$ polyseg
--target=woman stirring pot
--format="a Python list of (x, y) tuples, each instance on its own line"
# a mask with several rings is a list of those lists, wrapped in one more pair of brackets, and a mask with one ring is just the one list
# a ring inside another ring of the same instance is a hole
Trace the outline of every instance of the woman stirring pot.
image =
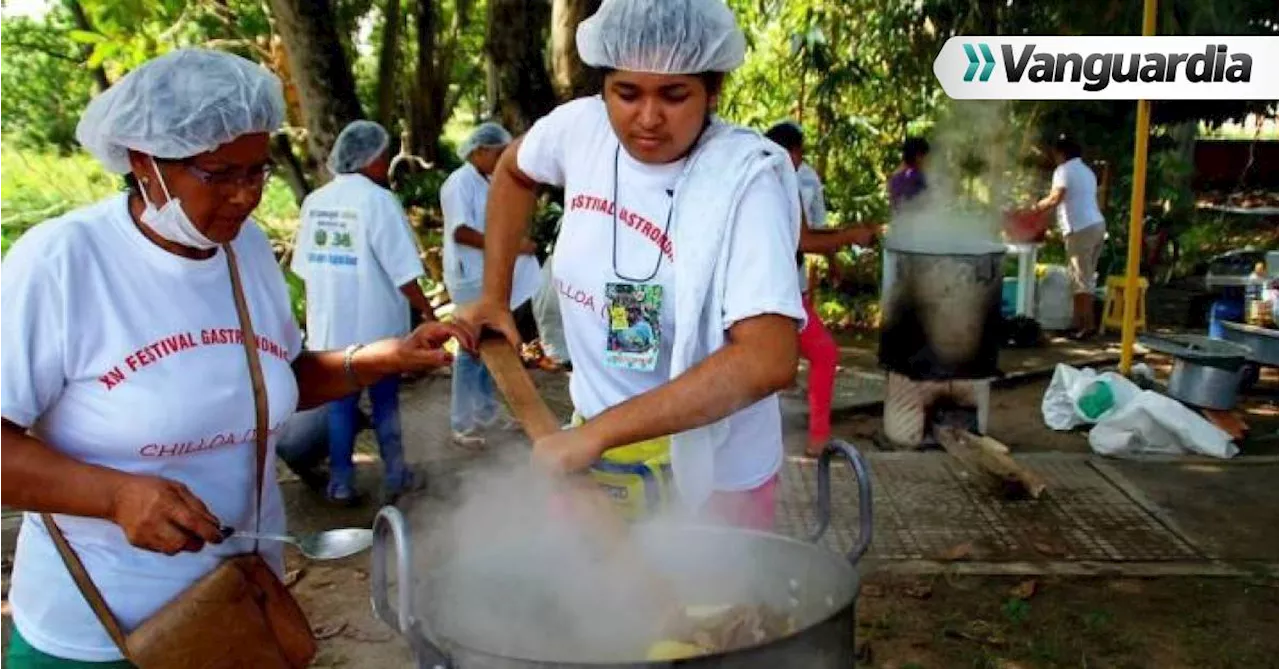
[(488, 213), (483, 297), (459, 315), (471, 328), (491, 327), (516, 344), (519, 339), (508, 305), (513, 267), (535, 205), (536, 184), (564, 187), (565, 211), (554, 270), (569, 351), (575, 365), (569, 391), (581, 423), (535, 443), (534, 459), (556, 472), (586, 470), (609, 449), (654, 439), (669, 440), (672, 472), (684, 508), (732, 525), (772, 528), (775, 489), (783, 455), (781, 417), (776, 392), (791, 385), (797, 366), (797, 330), (805, 318), (794, 265), (801, 216), (794, 170), (785, 151), (755, 132), (725, 123), (713, 115), (726, 74), (742, 64), (746, 43), (732, 13), (720, 0), (608, 0), (577, 29), (577, 46), (584, 63), (603, 70), (603, 94), (567, 102), (542, 119), (503, 154), (492, 182)]
[[(11, 592), (14, 633), (5, 663), (7, 667), (131, 666), (81, 594), (52, 539), (59, 528), (126, 635), (230, 557), (255, 551), (252, 540), (223, 539), (220, 526), (282, 534), (286, 525), (273, 460), (275, 432), (299, 406), (308, 408), (353, 392), (388, 375), (448, 365), (451, 357), (440, 348), (454, 331), (433, 322), (405, 338), (379, 341), (341, 351), (303, 352), (284, 280), (264, 232), (247, 218), (258, 204), (269, 169), (269, 138), (285, 116), (280, 81), (266, 69), (234, 55), (198, 49), (173, 51), (132, 71), (89, 104), (76, 131), (79, 141), (112, 172), (128, 175), (129, 191), (35, 226), (16, 243), (4, 261), (0, 412), (3, 416), (3, 505), (27, 511), (17, 543)], [(257, 502), (257, 399), (245, 345), (256, 340), (270, 433), (259, 509)], [(281, 545), (263, 543), (260, 554), (278, 578), (283, 570)], [(56, 528), (47, 526), (40, 513), (52, 514)]]

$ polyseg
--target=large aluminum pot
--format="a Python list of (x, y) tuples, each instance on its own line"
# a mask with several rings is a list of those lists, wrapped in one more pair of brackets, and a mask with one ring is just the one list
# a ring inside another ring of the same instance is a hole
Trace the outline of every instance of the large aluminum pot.
[(1198, 335), (1142, 334), (1138, 342), (1151, 349), (1175, 357), (1167, 388), (1168, 395), (1182, 402), (1197, 407), (1226, 411), (1234, 408), (1245, 365), (1251, 354), (1250, 349), (1242, 345)]
[[(810, 669), (847, 669), (855, 665), (855, 603), (859, 588), (858, 562), (870, 545), (872, 534), (871, 493), (867, 464), (852, 445), (833, 440), (818, 461), (818, 526), (810, 538), (815, 543), (825, 531), (830, 521), (830, 465), (833, 457), (842, 456), (851, 466), (859, 487), (859, 535), (851, 553), (844, 557), (822, 547), (775, 534), (717, 526), (683, 526), (654, 534), (638, 534), (637, 545), (650, 565), (672, 581), (682, 596), (702, 601), (747, 604), (763, 603), (795, 615), (795, 632), (746, 648), (676, 661), (645, 661), (647, 642), (626, 649), (608, 639), (597, 639), (599, 647), (587, 652), (581, 637), (570, 643), (574, 622), (560, 619), (558, 592), (549, 592), (539, 574), (498, 549), (492, 557), (440, 564), (415, 579), (410, 538), (403, 516), (393, 507), (385, 507), (376, 518), (371, 579), (375, 614), (406, 638), (420, 669), (512, 669), (556, 667), (574, 669), (682, 667), (752, 669), (803, 667)], [(396, 555), (396, 591), (393, 606), (388, 588), (388, 554)], [(705, 548), (708, 554), (731, 555), (736, 559), (698, 562), (689, 558)], [(625, 611), (601, 607), (599, 617), (625, 615)]]
[(881, 299), (882, 317), (879, 357), (882, 366), (893, 372), (918, 380), (984, 379), (999, 376), (998, 361), (1002, 328), (1001, 303), (1004, 251), (1000, 245), (992, 245), (989, 250), (970, 253), (937, 253), (913, 251), (890, 247), (886, 249), (886, 281)]

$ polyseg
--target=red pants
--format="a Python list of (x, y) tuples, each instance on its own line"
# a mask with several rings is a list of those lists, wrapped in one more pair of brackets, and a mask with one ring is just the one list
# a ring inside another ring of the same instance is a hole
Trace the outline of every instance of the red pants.
[(839, 350), (834, 340), (814, 310), (810, 295), (805, 294), (803, 300), (807, 316), (807, 324), (799, 336), (800, 353), (809, 363), (808, 399), (810, 413), (809, 434), (810, 443), (826, 442), (831, 436), (831, 421), (830, 417), (836, 370), (839, 357)]
[(722, 491), (713, 493), (706, 506), (705, 512), (713, 521), (739, 528), (767, 531), (774, 531), (776, 511), (775, 501), (779, 477), (775, 476), (757, 488), (735, 492)]

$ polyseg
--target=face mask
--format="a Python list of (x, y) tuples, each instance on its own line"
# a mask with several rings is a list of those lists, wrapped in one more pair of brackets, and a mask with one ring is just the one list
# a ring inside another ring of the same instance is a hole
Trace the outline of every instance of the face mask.
[(197, 229), (182, 208), (180, 200), (172, 197), (153, 157), (152, 165), (166, 198), (165, 204), (157, 209), (149, 199), (145, 188), (140, 188), (146, 207), (141, 216), (142, 222), (162, 238), (179, 245), (202, 250), (210, 250), (218, 247), (219, 243), (210, 240)]

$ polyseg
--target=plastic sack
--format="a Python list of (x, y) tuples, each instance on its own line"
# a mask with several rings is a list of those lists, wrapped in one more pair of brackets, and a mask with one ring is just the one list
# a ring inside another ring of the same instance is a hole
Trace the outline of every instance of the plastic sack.
[(552, 269), (554, 255), (547, 258), (541, 270), (541, 282), (538, 290), (532, 299), (532, 310), (539, 332), (540, 341), (544, 354), (552, 360), (561, 364), (570, 362), (567, 345), (565, 341), (563, 321), (561, 317), (557, 292), (554, 283)]
[[(1105, 419), (1125, 406), (1140, 393), (1141, 388), (1123, 376), (1112, 372), (1098, 373), (1090, 368), (1079, 369), (1059, 363), (1042, 400), (1042, 415), (1046, 425), (1054, 430), (1067, 431), (1082, 425), (1096, 423)], [(1098, 385), (1105, 384), (1105, 388)]]
[(1091, 449), (1097, 453), (1110, 456), (1149, 454), (1164, 454), (1169, 455), (1192, 453), (1223, 459), (1234, 457), (1240, 450), (1231, 441), (1230, 435), (1178, 401), (1153, 391), (1143, 391), (1123, 406), (1097, 423), (1090, 432), (1088, 437)]
[(1046, 426), (1054, 430), (1067, 431), (1085, 423), (1086, 419), (1075, 410), (1076, 400), (1097, 377), (1097, 373), (1091, 368), (1079, 369), (1060, 363), (1056, 367), (1052, 378), (1042, 399), (1042, 415)]

